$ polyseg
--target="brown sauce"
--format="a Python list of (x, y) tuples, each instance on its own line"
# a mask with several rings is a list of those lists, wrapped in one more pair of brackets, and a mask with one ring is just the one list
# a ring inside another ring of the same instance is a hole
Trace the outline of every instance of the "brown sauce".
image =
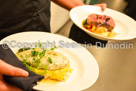
[(116, 32), (113, 32), (109, 33), (110, 34), (106, 37), (113, 38), (118, 34)]
[(54, 84), (52, 85), (58, 84), (59, 81), (55, 80), (51, 80), (51, 79), (44, 78), (44, 79), (39, 82), (41, 83), (52, 84), (50, 85)]
[[(86, 28), (84, 24), (85, 24), (86, 20), (85, 20), (82, 22), (82, 26), (89, 31), (105, 37), (112, 38), (116, 37), (116, 36), (118, 33), (115, 32), (113, 31), (113, 32), (105, 32), (105, 34), (107, 34), (106, 36), (104, 36), (104, 33), (102, 34), (102, 33), (97, 33), (97, 32), (91, 31), (91, 28)], [(108, 34), (107, 34), (108, 33)]]

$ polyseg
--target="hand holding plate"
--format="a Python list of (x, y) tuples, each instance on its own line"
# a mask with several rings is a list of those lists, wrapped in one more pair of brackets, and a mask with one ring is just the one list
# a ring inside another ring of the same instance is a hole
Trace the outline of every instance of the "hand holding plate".
[(107, 4), (105, 3), (101, 3), (103, 4), (94, 4), (94, 6), (98, 6), (101, 7), (102, 12), (103, 11), (107, 8)]

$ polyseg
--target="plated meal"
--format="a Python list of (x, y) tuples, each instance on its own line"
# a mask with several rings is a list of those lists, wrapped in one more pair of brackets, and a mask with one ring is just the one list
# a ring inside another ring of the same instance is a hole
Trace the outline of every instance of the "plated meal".
[(136, 31), (134, 29), (136, 28), (136, 24), (135, 20), (124, 14), (118, 11), (112, 9), (106, 8), (105, 11), (102, 11), (100, 7), (95, 6), (91, 5), (82, 5), (84, 6), (79, 6), (72, 9), (71, 9), (70, 13), (70, 17), (74, 24), (82, 30), (92, 37), (102, 40), (108, 40), (117, 41), (128, 40), (136, 38)]
[(87, 29), (88, 31), (101, 35), (105, 37), (115, 37), (117, 33), (113, 32), (112, 30), (114, 29), (115, 25), (115, 23), (112, 17), (105, 15), (94, 14), (90, 14), (87, 18), (87, 20), (86, 18), (83, 22), (83, 27)]
[(16, 54), (17, 56), (20, 60), (29, 70), (35, 72), (37, 74), (45, 76), (46, 79), (48, 79), (60, 81), (64, 81), (69, 77), (71, 72), (72, 72), (72, 68), (70, 68), (70, 63), (69, 58), (66, 57), (62, 54), (56, 51), (55, 52), (56, 47), (49, 49), (45, 49), (41, 47), (37, 46), (36, 48), (31, 48), (33, 49), (27, 48), (23, 48), (19, 49), (17, 53)]
[[(44, 75), (45, 77), (46, 78), (41, 81), (39, 81), (38, 80), (37, 85), (33, 86), (34, 91), (35, 90), (42, 91), (70, 91), (72, 88), (72, 91), (81, 91), (86, 89), (92, 86), (96, 81), (99, 75), (99, 67), (94, 56), (83, 47), (79, 48), (63, 48), (59, 47), (60, 43), (62, 40), (66, 43), (77, 43), (72, 40), (62, 36), (55, 34), (43, 32), (21, 32), (23, 33), (19, 33), (11, 35), (7, 37), (0, 41), (0, 44), (5, 43), (4, 41), (12, 42), (14, 40), (15, 42), (13, 43), (17, 46), (15, 47), (9, 46), (13, 52), (13, 53), (17, 55), (18, 57), (28, 69), (36, 73), (37, 74)], [(39, 39), (41, 42), (42, 43), (48, 44), (50, 41), (50, 43), (55, 42), (54, 47), (53, 46), (47, 47), (43, 49), (41, 46), (34, 47), (34, 45), (30, 50), (29, 46), (27, 47), (28, 46), (23, 46), (23, 42), (24, 44), (29, 44), (37, 42)], [(20, 44), (21, 42), (22, 46), (20, 48)]]

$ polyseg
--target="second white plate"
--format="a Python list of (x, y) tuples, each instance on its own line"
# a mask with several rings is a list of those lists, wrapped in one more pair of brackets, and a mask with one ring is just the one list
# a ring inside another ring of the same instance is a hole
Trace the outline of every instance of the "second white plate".
[[(73, 8), (70, 12), (70, 16), (73, 22), (80, 28), (88, 34), (89, 34), (89, 35), (102, 40), (128, 40), (136, 38), (136, 30), (135, 32), (136, 26), (136, 21), (131, 18), (128, 16), (124, 14), (114, 10), (106, 8), (107, 9), (103, 12), (102, 12), (100, 7), (93, 6), (89, 5), (82, 5), (84, 6), (80, 6)], [(111, 16), (114, 20), (116, 25), (113, 31), (117, 32), (118, 33), (116, 37), (112, 38), (104, 37), (102, 36), (89, 31), (82, 26), (83, 19), (84, 20), (91, 14), (98, 14)]]

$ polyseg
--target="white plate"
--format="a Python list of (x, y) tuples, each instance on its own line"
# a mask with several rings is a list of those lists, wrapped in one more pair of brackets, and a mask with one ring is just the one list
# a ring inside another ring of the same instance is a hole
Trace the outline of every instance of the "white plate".
[[(97, 79), (99, 74), (99, 70), (98, 65), (95, 59), (92, 55), (92, 54), (88, 52), (85, 48), (81, 47), (78, 47), (72, 48), (72, 45), (70, 44), (74, 44), (78, 45), (77, 43), (72, 40), (59, 35), (49, 33), (41, 32), (22, 32), (24, 33), (20, 33), (14, 34), (5, 38), (0, 42), (2, 43), (7, 42), (7, 43), (10, 47), (14, 53), (15, 53), (18, 48), (22, 43), (27, 42), (36, 42), (39, 40), (46, 43), (49, 42), (53, 44), (53, 42), (57, 44), (54, 45), (60, 46), (63, 48), (59, 48), (55, 50), (58, 51), (62, 53), (70, 59), (70, 64), (73, 69), (73, 70), (70, 76), (66, 81), (67, 82), (59, 82), (59, 83), (55, 85), (56, 84), (39, 83), (39, 84), (33, 87), (33, 89), (37, 90), (54, 91), (70, 91), (70, 90), (74, 91), (78, 91), (83, 90), (91, 86), (95, 83)], [(71, 45), (71, 47), (67, 48), (69, 47), (66, 45)], [(14, 45), (14, 49), (13, 47)]]
[[(70, 12), (70, 16), (73, 22), (80, 28), (88, 34), (89, 34), (89, 35), (102, 40), (128, 40), (136, 38), (136, 30), (135, 32), (136, 26), (136, 21), (124, 14), (114, 10), (106, 8), (107, 9), (103, 12), (102, 12), (100, 7), (93, 6), (89, 5), (82, 5), (84, 6), (80, 6), (73, 8)], [(111, 16), (114, 20), (116, 25), (114, 30), (112, 30), (118, 33), (116, 37), (112, 38), (104, 37), (100, 35), (96, 34), (85, 29), (82, 25), (83, 20), (84, 20), (91, 14), (99, 14)]]

